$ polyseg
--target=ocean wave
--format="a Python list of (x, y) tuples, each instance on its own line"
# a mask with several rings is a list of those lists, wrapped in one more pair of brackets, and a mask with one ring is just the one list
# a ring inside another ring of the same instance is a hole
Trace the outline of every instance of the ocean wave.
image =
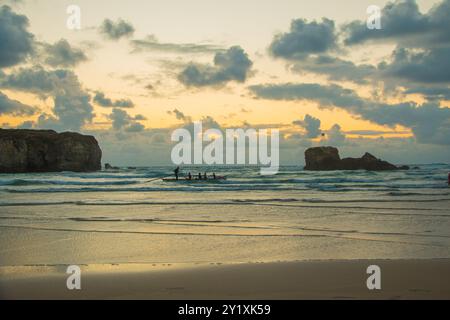
[(102, 181), (79, 181), (57, 180), (33, 180), (16, 179), (7, 181), (9, 180), (0, 181), (0, 186), (27, 186), (44, 185), (79, 186), (105, 186), (126, 185), (130, 185), (134, 184), (143, 183), (141, 181), (131, 180)]
[(388, 192), (386, 195), (397, 197), (408, 196), (450, 196), (450, 192), (434, 193), (430, 193), (412, 192), (407, 192), (395, 191), (391, 191), (393, 192)]

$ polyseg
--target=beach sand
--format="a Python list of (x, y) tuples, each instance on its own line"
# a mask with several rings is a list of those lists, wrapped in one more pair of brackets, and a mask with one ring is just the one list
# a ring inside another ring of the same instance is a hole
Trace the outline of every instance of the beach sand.
[[(66, 266), (0, 267), (0, 298), (5, 299), (450, 299), (450, 259), (424, 259), (422, 260), (338, 260), (227, 264), (186, 265), (182, 264), (112, 265), (89, 265), (81, 266), (81, 290), (67, 290), (66, 285)], [(378, 265), (381, 269), (381, 290), (369, 290), (365, 284), (369, 275), (366, 272), (368, 265)]]

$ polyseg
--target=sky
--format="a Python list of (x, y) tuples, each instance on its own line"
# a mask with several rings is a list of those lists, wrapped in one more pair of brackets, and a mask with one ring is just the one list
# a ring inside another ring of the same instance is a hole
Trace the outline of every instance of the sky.
[[(202, 121), (205, 128), (272, 128), (281, 130), (280, 159), (282, 164), (304, 164), (303, 151), (310, 146), (329, 145), (338, 147), (342, 156), (360, 156), (367, 151), (395, 163), (450, 163), (450, 0), (399, 0), (393, 1), (335, 0), (230, 0), (226, 1), (210, 0), (131, 0), (125, 1), (0, 0), (0, 127), (5, 128), (53, 129), (57, 131), (75, 131), (96, 136), (103, 151), (103, 161), (119, 165), (153, 165), (170, 164), (171, 133), (178, 128), (191, 126), (193, 121)], [(369, 5), (377, 5), (381, 11), (381, 29), (369, 29), (366, 24)], [(66, 12), (72, 4), (80, 9), (80, 29), (67, 28), (73, 12)]]

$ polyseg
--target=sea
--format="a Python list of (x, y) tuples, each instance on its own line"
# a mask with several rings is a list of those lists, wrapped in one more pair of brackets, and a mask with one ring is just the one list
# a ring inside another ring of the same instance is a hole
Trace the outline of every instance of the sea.
[(160, 178), (173, 176), (173, 167), (153, 167), (121, 168), (88, 173), (62, 172), (58, 173), (0, 174), (0, 267), (81, 264), (187, 264), (257, 263), (283, 261), (345, 259), (411, 259), (450, 258), (450, 189), (447, 183), (450, 164), (411, 164), (412, 170), (375, 172), (369, 171), (306, 171), (300, 166), (283, 166), (275, 176), (262, 176), (258, 167), (246, 166), (200, 167), (181, 167), (181, 175), (202, 173), (225, 175), (227, 180), (165, 181)]

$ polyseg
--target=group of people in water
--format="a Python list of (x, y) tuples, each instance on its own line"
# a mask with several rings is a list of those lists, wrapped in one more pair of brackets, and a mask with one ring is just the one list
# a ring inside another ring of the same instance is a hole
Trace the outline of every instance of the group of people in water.
[[(188, 172), (188, 174), (185, 179), (188, 180), (200, 180), (217, 179), (216, 174), (214, 173), (208, 178), (206, 171), (203, 175), (199, 172), (195, 177), (190, 173), (192, 172)], [(177, 181), (179, 178), (179, 173), (180, 169), (178, 166), (174, 171), (175, 177)]]
[[(210, 178), (208, 178), (206, 171), (203, 175), (200, 173), (199, 172), (195, 179), (194, 176), (190, 173), (192, 172), (188, 172), (188, 174), (186, 178), (184, 179), (189, 180), (205, 180), (212, 179), (216, 180), (218, 178), (220, 179), (221, 177), (217, 177), (215, 173), (214, 172)], [(179, 180), (179, 175), (180, 167), (177, 167), (174, 171), (175, 176), (176, 180)], [(450, 188), (450, 171), (448, 174), (448, 184)]]

